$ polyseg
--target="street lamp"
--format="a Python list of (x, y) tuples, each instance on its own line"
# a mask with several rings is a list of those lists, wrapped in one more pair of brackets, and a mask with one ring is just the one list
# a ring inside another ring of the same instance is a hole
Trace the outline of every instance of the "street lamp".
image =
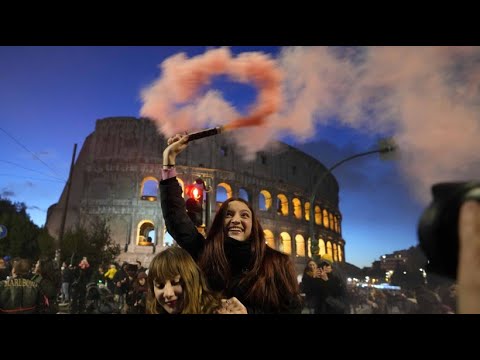
[(314, 212), (316, 195), (319, 188), (324, 179), (335, 169), (344, 163), (353, 159), (369, 155), (371, 154), (380, 153), (380, 156), (384, 159), (388, 159), (388, 157), (384, 155), (388, 153), (393, 153), (397, 148), (397, 146), (392, 138), (382, 139), (378, 141), (378, 147), (377, 149), (353, 155), (342, 160), (338, 162), (328, 169), (324, 171), (321, 175), (319, 179), (314, 186), (310, 201), (310, 207), (309, 211), (310, 215), (310, 225), (309, 229), (310, 231), (311, 247), (312, 257), (317, 259), (319, 250), (318, 244), (318, 240), (315, 235), (314, 221)]

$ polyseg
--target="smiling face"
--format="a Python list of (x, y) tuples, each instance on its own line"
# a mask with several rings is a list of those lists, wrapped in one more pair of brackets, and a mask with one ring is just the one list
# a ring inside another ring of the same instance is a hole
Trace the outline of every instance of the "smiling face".
[(228, 208), (225, 216), (224, 223), (224, 230), (226, 235), (236, 240), (241, 241), (245, 241), (249, 239), (252, 229), (252, 213), (246, 204), (240, 201), (233, 201), (228, 204)]
[(180, 275), (176, 275), (173, 279), (162, 282), (154, 281), (154, 291), (155, 297), (158, 302), (168, 314), (177, 314), (182, 312), (183, 308), (183, 287), (181, 283), (181, 279)]

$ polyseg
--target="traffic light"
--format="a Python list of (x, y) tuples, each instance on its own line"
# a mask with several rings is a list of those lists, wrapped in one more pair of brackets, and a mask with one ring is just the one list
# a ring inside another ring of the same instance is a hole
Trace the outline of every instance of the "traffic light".
[(186, 201), (186, 205), (187, 213), (195, 225), (196, 226), (201, 226), (203, 223), (203, 189), (196, 183), (186, 186), (185, 190), (185, 194), (189, 197)]

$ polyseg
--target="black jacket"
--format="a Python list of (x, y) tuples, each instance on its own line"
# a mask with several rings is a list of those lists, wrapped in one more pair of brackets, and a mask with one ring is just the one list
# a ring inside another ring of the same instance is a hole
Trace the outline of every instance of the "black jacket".
[[(197, 262), (205, 246), (205, 238), (198, 231), (186, 212), (185, 201), (181, 196), (182, 190), (176, 178), (169, 178), (160, 182), (160, 196), (163, 215), (167, 229), (170, 234), (180, 246), (189, 252)], [(247, 285), (240, 286), (240, 282), (243, 278), (246, 272), (250, 271), (252, 264), (252, 255), (249, 242), (241, 242), (227, 237), (224, 244), (225, 254), (230, 266), (231, 278), (226, 286), (221, 280), (210, 277), (207, 279), (212, 290), (222, 292), (225, 296), (230, 297), (234, 296), (246, 306), (249, 314), (254, 313), (277, 313), (280, 311), (271, 309), (267, 304), (260, 304), (251, 302), (246, 299), (246, 294), (248, 290)], [(282, 312), (289, 313), (300, 313), (302, 308), (300, 300), (295, 294), (291, 294), (284, 292), (285, 296), (282, 297), (284, 303)], [(287, 256), (267, 247), (267, 252), (266, 256), (277, 256), (284, 257), (287, 261)]]
[(39, 313), (43, 312), (44, 306), (44, 298), (39, 286), (36, 282), (22, 277), (16, 277), (8, 280), (0, 281), (0, 313), (11, 314), (24, 314)]

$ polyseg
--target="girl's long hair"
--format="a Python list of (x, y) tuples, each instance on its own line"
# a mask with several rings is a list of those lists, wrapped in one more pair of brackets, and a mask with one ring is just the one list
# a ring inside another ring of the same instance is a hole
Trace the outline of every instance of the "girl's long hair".
[(293, 296), (300, 296), (293, 263), (288, 256), (267, 246), (263, 229), (254, 211), (249, 203), (242, 198), (234, 197), (226, 200), (219, 209), (214, 219), (205, 241), (205, 248), (199, 258), (199, 265), (212, 285), (215, 284), (215, 289), (225, 289), (229, 287), (231, 280), (231, 270), (225, 255), (224, 246), (225, 235), (224, 230), (224, 223), (229, 203), (236, 201), (241, 202), (248, 206), (252, 214), (252, 228), (249, 240), (252, 257), (250, 269), (243, 277), (239, 285), (247, 288), (246, 298), (249, 302), (265, 306), (273, 311), (283, 310), (282, 301)]
[(154, 292), (154, 282), (163, 283), (174, 278), (179, 274), (181, 278), (180, 282), (183, 289), (183, 308), (180, 314), (207, 314), (212, 313), (220, 307), (221, 302), (218, 294), (213, 293), (208, 287), (205, 278), (200, 269), (188, 252), (179, 247), (175, 246), (166, 249), (155, 256), (150, 264), (147, 279), (147, 295), (146, 312), (152, 314), (166, 313), (162, 306), (156, 300)]

